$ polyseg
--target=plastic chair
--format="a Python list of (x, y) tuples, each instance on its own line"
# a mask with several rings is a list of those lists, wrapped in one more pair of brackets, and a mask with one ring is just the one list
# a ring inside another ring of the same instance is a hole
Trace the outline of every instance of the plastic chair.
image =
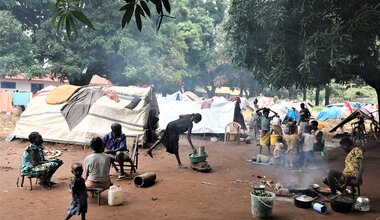
[(237, 140), (238, 145), (240, 142), (240, 133), (241, 125), (239, 123), (235, 122), (229, 122), (225, 128), (224, 142), (230, 141), (231, 137), (232, 136), (234, 136)]
[[(131, 138), (133, 139), (133, 144), (130, 150), (130, 161), (125, 161), (123, 165), (123, 167), (129, 168), (129, 179), (133, 179), (133, 173), (136, 173), (136, 171), (138, 167), (138, 157), (139, 151), (138, 153), (139, 141), (139, 135), (132, 136), (130, 135), (126, 135), (127, 139), (127, 140)], [(116, 161), (112, 161), (112, 166), (115, 168), (116, 172), (120, 172), (119, 171), (118, 167), (120, 166), (118, 162)]]

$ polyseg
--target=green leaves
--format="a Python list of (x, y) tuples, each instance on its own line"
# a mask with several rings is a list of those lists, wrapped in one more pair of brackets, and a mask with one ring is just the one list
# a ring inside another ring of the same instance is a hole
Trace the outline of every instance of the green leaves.
[[(56, 0), (56, 3), (48, 6), (48, 9), (54, 9), (55, 11), (52, 18), (50, 22), (52, 26), (56, 25), (56, 31), (58, 32), (64, 27), (66, 31), (67, 36), (70, 38), (72, 30), (77, 34), (78, 32), (76, 21), (77, 20), (86, 25), (92, 29), (95, 29), (90, 21), (83, 12), (80, 4), (80, 0)], [(58, 23), (56, 22), (58, 18)]]

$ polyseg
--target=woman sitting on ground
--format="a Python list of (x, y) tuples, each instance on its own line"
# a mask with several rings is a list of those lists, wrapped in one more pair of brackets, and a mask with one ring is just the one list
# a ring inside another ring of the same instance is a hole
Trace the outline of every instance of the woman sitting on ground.
[(41, 135), (37, 132), (31, 132), (28, 138), (30, 143), (25, 150), (23, 154), (23, 158), (21, 168), (21, 172), (26, 175), (35, 177), (39, 178), (39, 185), (46, 189), (50, 189), (51, 185), (56, 184), (50, 180), (51, 178), (56, 171), (63, 163), (63, 161), (58, 159), (50, 160), (46, 160), (44, 156), (44, 152), (43, 139)]
[(90, 144), (91, 148), (94, 152), (91, 154), (85, 157), (84, 161), (85, 167), (86, 173), (85, 171), (86, 181), (85, 183), (87, 188), (99, 188), (108, 189), (111, 184), (109, 175), (111, 164), (111, 158), (109, 154), (104, 153), (104, 145), (102, 139), (99, 137), (97, 137), (92, 139)]

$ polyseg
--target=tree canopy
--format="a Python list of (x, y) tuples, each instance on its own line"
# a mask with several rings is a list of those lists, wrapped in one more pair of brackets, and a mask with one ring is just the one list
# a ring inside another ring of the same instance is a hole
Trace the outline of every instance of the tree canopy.
[(280, 88), (295, 85), (300, 88), (322, 85), (328, 83), (333, 79), (341, 82), (345, 82), (356, 77), (362, 78), (366, 83), (375, 88), (379, 98), (380, 92), (379, 41), (380, 27), (380, 2), (376, 0), (368, 0), (351, 1), (347, 0), (295, 1), (271, 1), (251, 0), (247, 1), (233, 0), (228, 14), (229, 18), (225, 26), (230, 56), (235, 63), (251, 70), (255, 78), (263, 82)]

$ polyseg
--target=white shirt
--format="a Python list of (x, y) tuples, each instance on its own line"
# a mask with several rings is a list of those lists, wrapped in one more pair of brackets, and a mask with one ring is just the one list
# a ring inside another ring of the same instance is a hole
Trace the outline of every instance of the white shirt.
[(314, 139), (315, 139), (313, 134), (303, 133), (302, 135), (304, 139), (303, 145), (302, 147), (303, 151), (309, 151), (313, 150)]

